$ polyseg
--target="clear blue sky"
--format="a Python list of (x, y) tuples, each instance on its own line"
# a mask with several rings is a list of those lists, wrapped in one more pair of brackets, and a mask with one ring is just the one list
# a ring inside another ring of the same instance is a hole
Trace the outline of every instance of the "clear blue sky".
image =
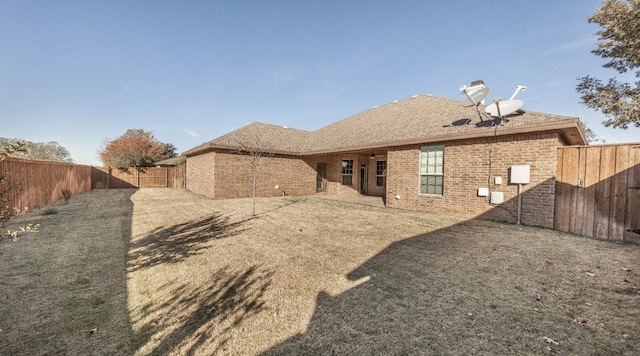
[(259, 121), (312, 131), (371, 107), (418, 94), (430, 94), (463, 100), (458, 87), (480, 78), (492, 89), (489, 97), (509, 98), (517, 85), (526, 85), (528, 89), (517, 97), (525, 102), (523, 109), (580, 117), (607, 143), (640, 141), (640, 129), (616, 130), (602, 127), (603, 115), (580, 105), (575, 89), (578, 77), (590, 74), (605, 80), (618, 73), (601, 67), (605, 61), (589, 52), (595, 48), (597, 25), (586, 22), (599, 4), (600, 0), (476, 1), (105, 1), (0, 1), (0, 136), (40, 142), (55, 141), (68, 148), (77, 163), (101, 165), (96, 153), (103, 140), (116, 138), (132, 127), (152, 130), (160, 141), (172, 143), (181, 152), (252, 122)]

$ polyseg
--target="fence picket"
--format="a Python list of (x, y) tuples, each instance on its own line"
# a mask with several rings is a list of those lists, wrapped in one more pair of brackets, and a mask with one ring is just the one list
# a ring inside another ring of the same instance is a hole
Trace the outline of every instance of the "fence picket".
[(640, 241), (640, 234), (636, 233), (640, 227), (640, 215), (637, 207), (640, 195), (636, 196), (634, 188), (637, 180), (634, 176), (640, 168), (640, 163), (637, 158), (640, 154), (640, 144), (617, 144), (619, 145), (558, 147), (558, 167), (556, 177), (556, 188), (554, 228), (563, 231), (611, 240)]
[(185, 171), (183, 166), (171, 167), (152, 167), (139, 170), (135, 168), (119, 169), (114, 169), (107, 167), (96, 167), (66, 163), (36, 161), (12, 158), (7, 158), (0, 162), (0, 176), (7, 176), (7, 181), (16, 187), (8, 195), (10, 205), (19, 210), (36, 208), (64, 198), (62, 191), (68, 189), (74, 195), (94, 189), (143, 188), (151, 187), (162, 188), (185, 188)]
[(88, 166), (64, 163), (35, 161), (11, 158), (0, 161), (0, 175), (7, 177), (7, 182), (14, 187), (8, 194), (8, 203), (14, 208), (21, 211), (36, 208), (64, 198), (62, 190), (68, 190), (74, 195), (91, 190), (91, 173), (92, 167)]

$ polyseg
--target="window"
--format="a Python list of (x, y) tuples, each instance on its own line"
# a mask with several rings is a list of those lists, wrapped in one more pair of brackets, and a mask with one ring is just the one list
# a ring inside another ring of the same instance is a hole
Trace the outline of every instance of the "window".
[(343, 160), (342, 163), (342, 185), (353, 186), (353, 160)]
[(380, 187), (386, 185), (386, 161), (377, 161), (376, 164), (376, 186)]
[(439, 145), (437, 146), (425, 146), (421, 147), (420, 151), (420, 194), (426, 194), (443, 195), (443, 178), (444, 156), (444, 145)]

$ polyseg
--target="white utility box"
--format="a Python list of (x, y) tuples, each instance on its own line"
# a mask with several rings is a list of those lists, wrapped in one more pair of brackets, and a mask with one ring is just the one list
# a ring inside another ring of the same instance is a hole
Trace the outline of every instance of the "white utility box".
[(511, 166), (510, 173), (510, 184), (528, 184), (530, 181), (530, 165), (515, 165)]
[(504, 193), (502, 192), (498, 192), (492, 191), (491, 194), (490, 200), (491, 204), (502, 204), (504, 201)]
[(477, 195), (480, 197), (487, 197), (489, 195), (489, 191), (488, 188), (480, 187), (479, 189), (478, 187)]
[(502, 183), (502, 178), (501, 176), (498, 176), (494, 177), (494, 184), (497, 185), (501, 185)]

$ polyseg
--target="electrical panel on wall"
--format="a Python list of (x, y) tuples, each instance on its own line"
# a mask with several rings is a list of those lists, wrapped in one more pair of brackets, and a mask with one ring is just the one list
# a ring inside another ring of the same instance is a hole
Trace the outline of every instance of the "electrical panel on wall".
[(504, 201), (504, 194), (505, 193), (501, 192), (492, 191), (490, 194), (490, 203), (493, 204), (502, 204)]
[(510, 167), (510, 184), (528, 184), (530, 181), (530, 165), (515, 165)]

